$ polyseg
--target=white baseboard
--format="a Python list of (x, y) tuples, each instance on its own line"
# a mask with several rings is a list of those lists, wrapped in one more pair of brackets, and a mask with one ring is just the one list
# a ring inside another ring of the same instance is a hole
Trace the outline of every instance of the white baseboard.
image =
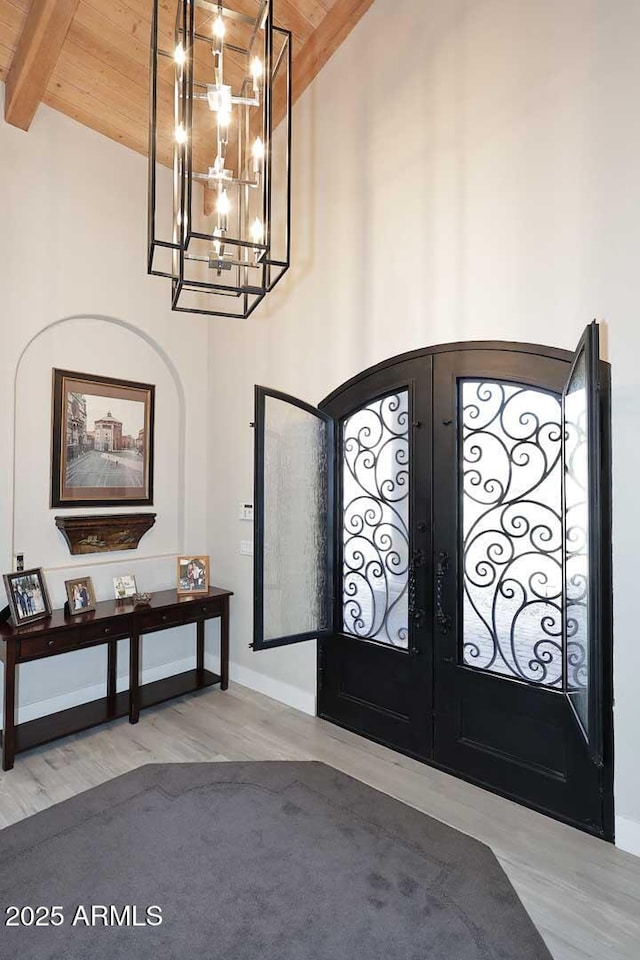
[(315, 694), (257, 672), (241, 665), (230, 663), (230, 678), (240, 684), (312, 716), (316, 716), (316, 698)]
[(640, 822), (622, 817), (617, 816), (615, 819), (615, 843), (617, 847), (636, 856), (640, 856)]
[[(101, 698), (106, 695), (105, 682), (69, 692), (44, 700), (36, 701), (19, 706), (17, 713), (17, 722), (22, 723)], [(181, 660), (159, 665), (142, 671), (141, 682), (146, 683), (165, 678), (194, 668), (194, 660), (192, 656)], [(124, 675), (117, 678), (117, 691), (128, 689), (128, 676)]]

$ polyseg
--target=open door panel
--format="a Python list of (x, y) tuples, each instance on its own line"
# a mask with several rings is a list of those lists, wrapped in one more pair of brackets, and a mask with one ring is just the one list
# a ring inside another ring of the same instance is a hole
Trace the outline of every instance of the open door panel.
[(578, 345), (562, 397), (564, 536), (564, 619), (565, 641), (565, 692), (594, 763), (600, 767), (603, 762), (603, 635), (605, 628), (602, 597), (604, 572), (602, 566), (604, 527), (603, 503), (601, 486), (602, 440), (598, 326), (595, 322), (587, 327)]
[(298, 399), (257, 385), (255, 389), (254, 566), (254, 649), (262, 649), (324, 636), (333, 628), (333, 603), (334, 425), (331, 417)]

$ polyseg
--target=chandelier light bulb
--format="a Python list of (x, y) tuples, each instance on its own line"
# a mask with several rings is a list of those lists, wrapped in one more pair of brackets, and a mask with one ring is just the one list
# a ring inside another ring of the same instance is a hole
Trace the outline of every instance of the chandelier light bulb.
[(250, 68), (252, 77), (253, 77), (254, 85), (257, 83), (262, 76), (263, 72), (263, 66), (261, 60), (256, 56), (252, 59)]
[(175, 139), (178, 144), (186, 144), (188, 137), (187, 133), (183, 124), (181, 122), (175, 131)]
[(251, 226), (251, 235), (253, 242), (257, 244), (262, 243), (263, 239), (264, 233), (263, 225), (260, 219), (256, 217)]
[(217, 206), (217, 211), (220, 215), (224, 217), (228, 216), (230, 209), (230, 201), (226, 190), (222, 190), (218, 197)]
[(175, 50), (174, 55), (174, 59), (176, 64), (180, 66), (184, 65), (186, 61), (186, 54), (182, 43), (179, 43)]
[(253, 172), (256, 174), (260, 172), (262, 163), (264, 159), (265, 151), (264, 144), (260, 137), (257, 137), (252, 146), (253, 166)]
[(215, 20), (213, 26), (213, 34), (215, 38), (221, 41), (224, 39), (226, 30), (223, 18), (221, 15), (218, 15)]

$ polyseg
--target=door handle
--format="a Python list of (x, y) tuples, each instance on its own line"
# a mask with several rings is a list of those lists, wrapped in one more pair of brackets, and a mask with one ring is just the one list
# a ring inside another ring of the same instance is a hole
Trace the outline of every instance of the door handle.
[[(408, 613), (417, 629), (423, 624), (426, 615), (425, 610), (416, 606), (416, 567), (422, 566), (425, 562), (425, 556), (423, 550), (414, 550), (409, 569), (408, 594)], [(416, 649), (412, 648), (410, 653), (415, 653), (420, 652)]]
[(443, 593), (444, 581), (449, 565), (449, 558), (447, 552), (441, 551), (438, 556), (435, 568), (435, 618), (442, 634), (446, 636), (452, 625), (452, 617), (444, 611), (443, 602)]

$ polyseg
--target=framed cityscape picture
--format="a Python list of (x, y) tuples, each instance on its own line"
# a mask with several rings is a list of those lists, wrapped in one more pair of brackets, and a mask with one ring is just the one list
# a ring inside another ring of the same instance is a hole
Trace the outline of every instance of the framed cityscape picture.
[(153, 503), (153, 456), (155, 387), (151, 385), (63, 370), (53, 369), (53, 386), (51, 507), (149, 505)]

